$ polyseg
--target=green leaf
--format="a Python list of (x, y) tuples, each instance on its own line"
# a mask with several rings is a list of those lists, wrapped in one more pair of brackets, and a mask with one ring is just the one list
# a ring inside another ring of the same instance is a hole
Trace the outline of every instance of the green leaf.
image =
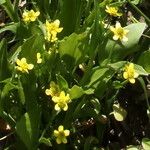
[(69, 95), (70, 93), (70, 98), (73, 99), (77, 99), (81, 97), (84, 93), (84, 90), (80, 87), (76, 85), (74, 85), (70, 90)]
[(142, 1), (140, 0), (131, 0), (131, 4), (132, 3), (136, 5), (140, 3)]
[(129, 147), (128, 145), (126, 149), (129, 150), (140, 150), (136, 147), (138, 146), (129, 145)]
[(8, 69), (8, 65), (6, 64), (8, 64), (7, 59), (7, 52), (6, 41), (4, 40), (3, 39), (0, 43), (0, 81), (1, 81), (8, 77), (9, 73)]
[(68, 37), (64, 38), (65, 39), (61, 41), (59, 47), (58, 51), (59, 51), (61, 57), (65, 62), (67, 66), (68, 69), (70, 69), (74, 68), (74, 65), (78, 62), (82, 55), (82, 53), (80, 49), (79, 48), (80, 44), (80, 40), (84, 37), (83, 36), (82, 34), (77, 35), (79, 34), (74, 33), (72, 34)]
[(150, 139), (148, 138), (143, 138), (142, 141), (142, 145), (144, 149), (145, 150), (149, 150), (150, 148)]
[(115, 119), (118, 121), (123, 121), (126, 117), (127, 113), (125, 109), (124, 109), (118, 104), (114, 104), (113, 106), (113, 110), (112, 114), (114, 114)]
[(67, 82), (61, 75), (57, 74), (56, 76), (57, 80), (57, 82), (61, 90), (68, 90), (68, 83)]
[(115, 63), (108, 64), (108, 68), (109, 67), (117, 71), (122, 68), (127, 64), (127, 61), (119, 61)]
[(31, 112), (25, 113), (17, 123), (16, 126), (16, 131), (21, 140), (23, 141), (26, 146), (28, 150), (33, 150), (37, 149), (38, 142), (39, 130), (39, 111), (34, 108), (35, 109)]
[(39, 143), (42, 143), (50, 147), (52, 147), (52, 143), (49, 141), (51, 140), (43, 137), (42, 136), (39, 140)]
[(18, 81), (18, 93), (22, 104), (24, 105), (25, 103), (25, 96), (22, 84), (19, 78)]
[(150, 72), (150, 60), (149, 62), (150, 58), (150, 50), (149, 50), (147, 51), (146, 51), (142, 53), (140, 53), (140, 56), (137, 63), (143, 67), (149, 74)]
[(148, 76), (148, 72), (144, 70), (145, 69), (141, 66), (136, 64), (134, 64), (135, 71), (140, 75), (143, 75)]
[(0, 33), (7, 31), (12, 31), (10, 32), (16, 33), (17, 31), (17, 30), (19, 23), (12, 23), (10, 24), (9, 24), (0, 29)]
[(43, 49), (43, 40), (42, 36), (36, 35), (37, 36), (33, 36), (26, 41), (25, 42), (21, 47), (21, 53), (20, 51), (19, 55), (21, 58), (24, 57), (26, 58), (28, 63), (31, 63), (36, 64), (37, 60), (36, 56), (37, 52), (42, 51)]

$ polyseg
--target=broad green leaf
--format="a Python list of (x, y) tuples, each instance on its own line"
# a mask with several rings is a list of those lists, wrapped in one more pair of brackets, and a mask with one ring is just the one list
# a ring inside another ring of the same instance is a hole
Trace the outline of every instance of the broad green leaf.
[(17, 28), (19, 23), (12, 23), (10, 24), (9, 24), (0, 29), (0, 33), (7, 31), (12, 31), (10, 32), (16, 33), (17, 32)]
[(102, 48), (99, 52), (99, 60), (100, 64), (105, 61), (109, 58), (111, 61), (112, 62), (116, 62), (123, 59), (127, 56), (134, 52), (138, 51), (138, 43), (140, 38), (142, 34), (145, 29), (146, 25), (145, 23), (133, 23), (135, 24), (131, 24), (124, 28), (129, 30), (129, 32), (127, 36), (129, 41), (121, 43), (120, 41), (115, 41), (111, 39), (109, 39), (106, 45), (105, 50), (103, 49)]
[(81, 0), (66, 0), (64, 1), (63, 2), (63, 6), (61, 8), (61, 22), (64, 29), (63, 30), (64, 35), (69, 35), (74, 32), (77, 27), (77, 30), (80, 25), (81, 15), (82, 8), (81, 10), (81, 5), (83, 4)]
[(7, 1), (5, 0), (0, 0), (0, 3), (1, 5), (5, 3)]
[(28, 113), (25, 113), (23, 117), (22, 115), (22, 118), (17, 122), (16, 127), (16, 131), (22, 141), (23, 141), (27, 148), (28, 150), (32, 149), (30, 150), (34, 149), (31, 147), (33, 146), (32, 143), (32, 131), (31, 118), (30, 118)]
[(125, 109), (124, 109), (118, 104), (114, 104), (113, 106), (113, 110), (112, 114), (114, 114), (115, 119), (118, 121), (123, 121), (126, 117), (127, 113)]
[(57, 74), (56, 76), (57, 80), (57, 82), (61, 90), (68, 90), (68, 83), (67, 82), (61, 75)]
[(1, 92), (0, 99), (0, 113), (2, 113), (5, 109), (5, 107), (6, 109), (9, 102), (9, 97), (8, 99), (9, 95), (9, 92), (14, 89), (18, 89), (18, 86), (17, 86), (13, 84), (12, 84), (10, 80), (8, 80), (8, 81), (3, 88)]
[(149, 62), (150, 58), (150, 50), (146, 51), (140, 54), (139, 58), (137, 63), (143, 67), (149, 74), (150, 72), (150, 60)]
[(130, 146), (127, 146), (126, 150), (140, 150), (136, 147), (138, 146), (128, 145)]
[(43, 50), (43, 40), (42, 36), (36, 35), (37, 36), (33, 36), (26, 41), (25, 42), (21, 47), (21, 52), (19, 54), (20, 57), (18, 58), (22, 58), (24, 57), (26, 58), (28, 63), (31, 63), (36, 64), (37, 60), (36, 54), (38, 53), (36, 52), (39, 52)]
[(90, 78), (90, 81), (88, 85), (89, 87), (93, 85), (98, 83), (98, 82), (105, 74), (109, 69), (107, 68), (98, 68), (100, 67), (93, 69), (93, 72)]
[(21, 140), (23, 141), (26, 146), (28, 150), (35, 150), (37, 149), (39, 129), (39, 118), (40, 114), (38, 109), (34, 107), (34, 110), (30, 111), (32, 112), (25, 113), (17, 123), (16, 126), (16, 131)]
[(84, 93), (84, 90), (80, 87), (76, 85), (74, 85), (70, 90), (69, 95), (70, 93), (70, 98), (73, 99), (77, 99), (81, 97)]
[(143, 75), (148, 76), (148, 72), (144, 70), (145, 69), (141, 66), (136, 64), (134, 64), (135, 71), (140, 75)]
[(150, 139), (148, 138), (143, 138), (142, 141), (142, 145), (144, 149), (145, 150), (150, 150)]
[(122, 69), (127, 63), (127, 61), (119, 61), (115, 63), (108, 64), (108, 68), (109, 67), (117, 71), (120, 69)]
[(78, 62), (82, 55), (81, 49), (78, 47), (81, 45), (80, 41), (83, 37), (83, 35), (81, 34), (77, 35), (79, 34), (74, 33), (72, 34), (68, 37), (65, 38), (60, 42), (58, 51), (59, 51), (61, 57), (65, 62), (67, 66), (68, 69), (74, 68), (74, 65)]

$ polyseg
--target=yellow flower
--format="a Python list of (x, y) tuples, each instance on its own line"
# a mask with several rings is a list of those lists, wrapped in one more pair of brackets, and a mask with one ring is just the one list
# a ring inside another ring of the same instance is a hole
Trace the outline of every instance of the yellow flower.
[(118, 8), (116, 7), (112, 7), (106, 6), (106, 7), (105, 11), (110, 15), (115, 17), (123, 15), (121, 14), (123, 13), (118, 13)]
[(118, 21), (115, 26), (115, 28), (111, 26), (110, 29), (114, 34), (113, 38), (114, 40), (118, 40), (118, 39), (124, 42), (127, 42), (128, 40), (128, 38), (126, 36), (129, 31), (129, 30), (122, 28), (120, 23)]
[(135, 77), (136, 79), (139, 75), (136, 71), (135, 73), (134, 65), (135, 64), (131, 63), (130, 64), (125, 66), (125, 70), (123, 74), (124, 79), (129, 80), (130, 83), (134, 84), (135, 82)]
[(40, 12), (39, 11), (35, 12), (32, 10), (28, 11), (26, 11), (24, 12), (22, 17), (23, 17), (24, 22), (31, 22), (35, 21), (40, 14)]
[(56, 138), (56, 140), (57, 144), (61, 144), (62, 143), (66, 144), (67, 142), (67, 138), (66, 137), (70, 135), (70, 131), (68, 130), (64, 130), (64, 128), (61, 124), (58, 128), (58, 130), (54, 130), (54, 135)]
[(41, 54), (39, 53), (37, 53), (37, 62), (38, 64), (42, 63), (42, 61)]
[(68, 93), (66, 96), (64, 91), (61, 91), (60, 95), (58, 96), (53, 96), (52, 99), (54, 102), (55, 104), (56, 102), (55, 106), (55, 110), (58, 111), (62, 109), (65, 111), (69, 110), (68, 109), (68, 103), (70, 102), (70, 98)]
[(47, 41), (55, 42), (58, 38), (57, 37), (57, 33), (59, 33), (64, 29), (62, 28), (63, 27), (59, 28), (60, 22), (58, 19), (56, 20), (55, 21), (50, 23), (46, 20), (46, 25), (45, 23), (46, 30), (46, 34), (45, 39), (49, 40)]
[(46, 89), (45, 93), (47, 93), (45, 94), (52, 97), (55, 96), (59, 96), (60, 94), (60, 90), (58, 85), (56, 84), (54, 84), (56, 83), (52, 81), (50, 84), (50, 89)]
[(21, 60), (17, 59), (16, 62), (18, 66), (16, 66), (16, 69), (22, 72), (22, 73), (26, 73), (24, 72), (28, 73), (28, 70), (32, 70), (34, 66), (33, 64), (29, 64), (26, 62), (26, 58), (22, 58)]

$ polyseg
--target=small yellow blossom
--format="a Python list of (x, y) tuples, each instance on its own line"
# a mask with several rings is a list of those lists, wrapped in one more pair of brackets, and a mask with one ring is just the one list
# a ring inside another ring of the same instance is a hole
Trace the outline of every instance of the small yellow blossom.
[(50, 85), (50, 89), (46, 89), (45, 93), (47, 93), (45, 94), (52, 97), (55, 96), (59, 96), (60, 94), (60, 89), (58, 85), (56, 84), (54, 83), (56, 82), (51, 81)]
[(42, 63), (42, 61), (41, 54), (39, 53), (37, 53), (37, 62), (38, 64)]
[(54, 135), (56, 138), (56, 140), (57, 144), (61, 144), (62, 143), (66, 144), (67, 142), (67, 138), (66, 137), (70, 135), (70, 131), (68, 130), (64, 130), (64, 128), (61, 124), (58, 128), (58, 130), (54, 130)]
[(24, 12), (22, 17), (23, 17), (24, 22), (31, 22), (35, 21), (40, 14), (40, 12), (39, 11), (35, 12), (32, 10), (28, 11), (26, 11)]
[(58, 39), (57, 37), (57, 33), (60, 33), (63, 29), (64, 28), (60, 27), (59, 28), (60, 22), (58, 19), (56, 20), (55, 21), (50, 23), (46, 20), (46, 25), (45, 23), (46, 30), (46, 34), (45, 39), (49, 41), (54, 42)]
[(124, 79), (129, 80), (130, 83), (134, 84), (135, 82), (135, 77), (136, 79), (139, 75), (136, 71), (135, 73), (134, 65), (135, 64), (131, 63), (125, 66), (125, 70), (123, 74)]
[(120, 16), (122, 16), (122, 13), (118, 13), (118, 8), (116, 7), (112, 7), (106, 6), (106, 7), (105, 11), (110, 15), (115, 17)]
[(122, 28), (120, 23), (118, 21), (115, 26), (115, 28), (111, 26), (110, 29), (114, 34), (113, 39), (116, 40), (120, 40), (124, 42), (127, 42), (128, 40), (128, 38), (126, 36), (129, 31), (129, 30)]
[(68, 109), (68, 103), (70, 102), (70, 98), (69, 94), (66, 95), (64, 91), (61, 91), (60, 95), (58, 96), (53, 96), (52, 99), (54, 102), (55, 104), (56, 102), (55, 106), (55, 110), (58, 111), (62, 109), (65, 111), (69, 110)]
[(24, 72), (28, 73), (28, 70), (32, 70), (34, 66), (33, 64), (29, 64), (26, 62), (26, 58), (22, 58), (21, 60), (17, 59), (16, 62), (18, 66), (16, 66), (16, 69), (22, 72), (22, 73), (26, 73)]

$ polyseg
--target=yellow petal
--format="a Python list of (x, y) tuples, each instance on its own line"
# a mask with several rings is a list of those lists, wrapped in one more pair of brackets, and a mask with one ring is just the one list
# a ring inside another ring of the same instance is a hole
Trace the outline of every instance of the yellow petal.
[(54, 136), (57, 137), (59, 136), (59, 132), (56, 130), (54, 130)]
[(65, 136), (69, 136), (70, 135), (70, 131), (68, 130), (64, 130), (64, 132)]
[(66, 103), (65, 106), (63, 109), (65, 111), (69, 110), (68, 109), (68, 105)]
[(51, 95), (51, 93), (50, 89), (46, 89), (45, 91), (46, 95)]
[(61, 124), (58, 128), (58, 131), (61, 132), (65, 129), (64, 128)]
[(57, 138), (56, 140), (57, 144), (61, 144), (62, 142), (60, 138)]
[(134, 78), (130, 78), (129, 81), (130, 83), (134, 84), (135, 83), (135, 79)]
[(114, 34), (113, 38), (115, 41), (119, 39), (119, 36), (115, 35)]
[(40, 12), (38, 11), (34, 14), (37, 16), (41, 15), (40, 14)]
[(54, 21), (54, 23), (58, 28), (60, 24), (60, 21), (58, 19)]
[(134, 74), (134, 78), (137, 78), (139, 75), (136, 71)]
[(123, 74), (124, 79), (128, 79), (128, 74), (129, 73), (125, 72)]
[(32, 64), (28, 64), (28, 70), (32, 70), (34, 67), (34, 65)]
[(60, 108), (58, 104), (55, 105), (55, 110), (58, 111), (60, 110)]
[(18, 59), (17, 58), (16, 62), (18, 66), (21, 66), (22, 64), (20, 60)]
[(21, 61), (22, 63), (26, 63), (26, 58), (22, 58)]
[(120, 28), (121, 26), (121, 25), (118, 21), (115, 26), (116, 28)]
[(62, 137), (62, 141), (65, 145), (67, 143), (67, 139), (64, 137), (63, 139)]

